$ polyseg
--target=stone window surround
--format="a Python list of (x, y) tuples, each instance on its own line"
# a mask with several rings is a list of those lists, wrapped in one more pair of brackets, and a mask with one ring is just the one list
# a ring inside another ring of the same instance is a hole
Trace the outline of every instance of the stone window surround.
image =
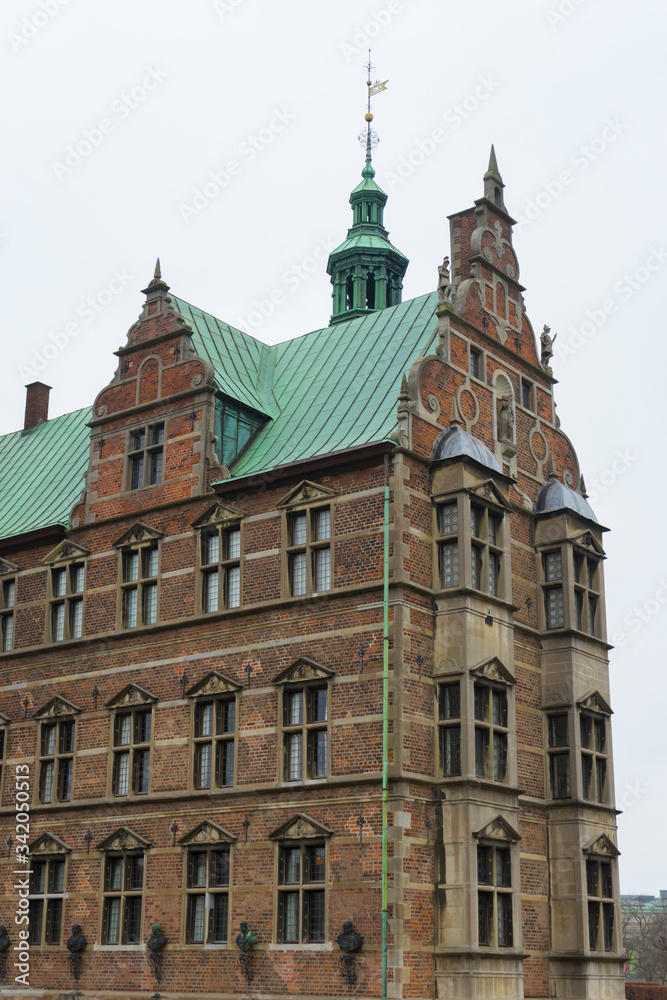
[[(569, 804), (576, 802), (589, 805), (602, 806), (613, 804), (613, 761), (610, 743), (610, 726), (611, 708), (597, 690), (576, 701), (576, 706), (565, 700), (543, 706), (545, 717), (545, 745), (547, 749), (545, 765), (545, 786), (548, 791), (548, 799), (553, 802), (563, 802)], [(569, 795), (553, 798), (550, 757), (561, 754), (568, 757)], [(551, 745), (550, 734), (550, 717), (567, 716), (568, 745)], [(590, 798), (584, 798), (582, 759), (584, 755), (593, 757), (591, 784), (592, 794)], [(597, 775), (596, 758), (604, 759), (605, 765), (603, 801), (599, 801), (597, 795)], [(581, 717), (592, 718), (591, 737), (592, 745), (588, 748), (582, 748)], [(596, 751), (595, 746), (595, 721), (604, 724), (604, 751)]]
[[(218, 791), (233, 790), (238, 784), (237, 770), (238, 760), (239, 712), (241, 687), (229, 678), (215, 671), (208, 674), (186, 692), (186, 697), (191, 700), (190, 745), (188, 772), (188, 787), (195, 791), (206, 791), (198, 786), (196, 777), (197, 757), (197, 744), (204, 742), (211, 743), (213, 747), (211, 765), (211, 782), (210, 789)], [(216, 746), (222, 743), (231, 743), (233, 747), (233, 783), (228, 785), (218, 785), (216, 781), (217, 763)], [(209, 737), (195, 737), (197, 712), (202, 703), (214, 703), (214, 733)], [(217, 733), (216, 708), (217, 703), (233, 701), (235, 705), (235, 724), (233, 733)]]
[[(225, 950), (233, 939), (234, 935), (231, 923), (234, 880), (234, 848), (236, 837), (212, 821), (205, 820), (194, 829), (179, 839), (178, 843), (183, 850), (183, 867), (182, 884), (184, 888), (181, 927), (181, 943), (193, 948), (205, 950)], [(209, 940), (212, 906), (205, 907), (206, 917), (205, 935), (207, 940), (203, 942), (191, 942), (189, 924), (189, 896), (201, 894), (202, 887), (190, 886), (190, 858), (193, 853), (205, 851), (208, 855), (224, 849), (228, 854), (228, 880), (226, 886), (208, 888), (209, 861), (207, 857), (207, 885), (204, 890), (205, 902), (212, 902), (210, 896), (214, 894), (226, 894), (228, 900), (227, 921), (227, 940), (223, 942), (213, 942)]]
[[(152, 783), (152, 765), (154, 752), (155, 730), (155, 714), (154, 709), (157, 703), (157, 698), (135, 684), (129, 684), (105, 705), (110, 714), (109, 763), (107, 781), (107, 796), (121, 803), (131, 799), (142, 798), (151, 794)], [(145, 792), (138, 792), (134, 790), (136, 776), (135, 771), (136, 753), (148, 751), (148, 786)], [(115, 789), (117, 777), (115, 759), (126, 752), (129, 756), (128, 765), (128, 791), (121, 795), (116, 794)], [(150, 739), (144, 743), (138, 742), (136, 738), (137, 715), (150, 711)], [(126, 744), (116, 744), (119, 717), (130, 715), (130, 742)]]
[[(555, 538), (551, 543), (542, 543), (536, 547), (537, 553), (538, 584), (541, 591), (538, 613), (540, 630), (547, 633), (571, 630), (588, 637), (604, 641), (604, 587), (602, 574), (603, 552), (593, 540), (590, 532), (580, 532), (575, 536)], [(547, 592), (551, 589), (562, 590), (563, 624), (549, 628), (547, 614)], [(561, 557), (561, 580), (547, 580), (546, 565), (546, 556), (553, 553), (559, 553)], [(583, 560), (579, 575), (588, 572), (588, 561), (594, 562), (595, 588), (590, 588), (578, 578), (575, 568), (575, 556)], [(596, 620), (593, 633), (587, 629), (589, 608), (587, 598), (588, 594), (596, 600)], [(583, 593), (582, 629), (577, 629), (577, 614), (575, 593)], [(592, 543), (587, 547), (579, 542), (588, 537)]]
[[(442, 592), (457, 589), (467, 589), (483, 595), (485, 599), (505, 601), (511, 592), (511, 578), (509, 574), (510, 551), (509, 524), (506, 507), (497, 500), (490, 480), (482, 496), (478, 491), (461, 489), (450, 493), (433, 495), (433, 536), (436, 541), (433, 570), (434, 590)], [(442, 582), (442, 546), (455, 542), (458, 546), (458, 586), (444, 588)], [(482, 509), (485, 521), (491, 513), (499, 519), (496, 543), (488, 541), (488, 530), (485, 538), (473, 538), (471, 522), (473, 506)], [(441, 532), (441, 509), (454, 502), (457, 506), (458, 533), (444, 536)], [(481, 583), (486, 579), (487, 590), (479, 590), (473, 587), (472, 545), (482, 549)], [(489, 559), (491, 551), (500, 557), (500, 566), (497, 582), (497, 595), (491, 594), (488, 588), (489, 576)]]
[[(125, 466), (125, 492), (134, 492), (154, 486), (164, 481), (166, 442), (166, 420), (162, 418), (145, 422), (131, 428), (126, 429)], [(138, 486), (132, 487), (134, 460), (142, 457), (142, 483)], [(159, 453), (162, 458), (160, 476), (151, 483), (153, 456)], [(142, 447), (135, 448), (134, 435), (144, 432), (144, 443)], [(161, 441), (153, 443), (155, 429), (161, 429)]]
[[(478, 848), (494, 848), (494, 883), (481, 891), (493, 893), (492, 939), (490, 943), (476, 945), (484, 954), (507, 955), (520, 951), (521, 919), (517, 920), (517, 909), (520, 905), (521, 894), (520, 875), (519, 835), (502, 816), (498, 815), (480, 830), (473, 832), (471, 862), (474, 866), (473, 871), (473, 883), (476, 888), (480, 885), (478, 864), (479, 860)], [(495, 852), (499, 849), (508, 851), (510, 864), (510, 886), (500, 886), (500, 892), (511, 897), (510, 907), (512, 931), (512, 942), (499, 946), (497, 936), (497, 897), (499, 890), (496, 876), (496, 861)], [(479, 930), (478, 888), (474, 895), (474, 908), (472, 916), (474, 925)]]
[[(272, 950), (320, 950), (329, 948), (329, 899), (330, 877), (329, 841), (333, 832), (303, 814), (298, 814), (268, 835), (276, 844), (274, 878), (273, 939)], [(303, 893), (309, 891), (309, 886), (315, 891), (324, 891), (324, 930), (323, 941), (309, 942), (303, 932), (304, 917), (303, 904)], [(295, 943), (282, 941), (281, 918), (281, 892), (299, 891), (299, 919), (300, 923), (299, 942)], [(282, 851), (290, 847), (299, 848), (301, 852), (301, 868), (299, 884), (292, 890), (289, 883), (282, 884), (280, 880)], [(303, 863), (304, 851), (309, 847), (324, 847), (324, 881), (305, 883), (304, 878)]]
[[(325, 783), (331, 773), (331, 703), (333, 672), (328, 669), (305, 658), (300, 658), (275, 678), (274, 683), (278, 689), (277, 762), (277, 779), (283, 788)], [(322, 731), (326, 732), (326, 774), (315, 778), (310, 776), (311, 764), (309, 760), (310, 734)], [(286, 777), (289, 759), (287, 754), (288, 736), (301, 733), (301, 778), (290, 779)], [(309, 692), (317, 689), (326, 689), (326, 720), (310, 721), (310, 703)], [(302, 722), (291, 725), (286, 724), (287, 698), (289, 694), (302, 691)]]
[[(282, 557), (281, 576), (281, 591), (284, 597), (289, 598), (301, 599), (331, 592), (334, 587), (335, 543), (335, 504), (336, 494), (331, 490), (315, 483), (304, 481), (276, 505), (281, 513)], [(329, 588), (318, 592), (315, 588), (315, 552), (324, 549), (329, 549)], [(292, 557), (305, 552), (306, 576), (305, 594), (292, 594)], [(305, 543), (293, 545), (291, 533), (294, 515), (307, 514), (307, 539)], [(318, 511), (329, 509), (329, 538), (318, 540), (316, 536), (315, 518)]]
[[(60, 918), (60, 940), (53, 942), (47, 942), (45, 937), (48, 921), (49, 903), (54, 900), (64, 901), (70, 897), (66, 890), (68, 874), (68, 856), (70, 849), (58, 838), (52, 835), (46, 834), (41, 836), (30, 846), (30, 857), (35, 861), (43, 861), (47, 863), (45, 892), (39, 893), (33, 893), (34, 883), (31, 875), (29, 901), (42, 900), (45, 904), (42, 909), (40, 935), (40, 943), (31, 942), (31, 948), (45, 948), (52, 949), (62, 946), (65, 928), (64, 923), (64, 906), (61, 911)], [(60, 893), (49, 891), (52, 877), (52, 866), (54, 862), (64, 862), (63, 889)]]
[[(221, 611), (237, 609), (243, 607), (244, 553), (244, 521), (246, 516), (243, 511), (231, 505), (219, 501), (192, 524), (196, 534), (197, 559), (196, 563), (197, 581), (196, 614), (214, 614)], [(239, 567), (239, 603), (229, 608), (227, 604), (226, 591), (226, 570), (232, 567)], [(207, 610), (204, 591), (207, 572), (213, 572), (213, 567), (217, 567), (218, 577), (218, 608)], [(218, 536), (219, 554), (217, 561), (209, 563), (204, 562), (204, 538), (206, 534), (215, 532)], [(239, 557), (227, 558), (225, 547), (227, 531), (239, 530)]]
[[(112, 544), (118, 553), (117, 588), (117, 629), (123, 631), (130, 631), (152, 624), (157, 626), (160, 622), (160, 602), (162, 549), (163, 533), (147, 526), (138, 521), (130, 530)], [(145, 615), (144, 598), (147, 588), (156, 586), (155, 623), (145, 623), (143, 619)], [(136, 589), (136, 624), (131, 626), (125, 625), (125, 593)], [(151, 550), (157, 550), (157, 567), (155, 576), (145, 576), (146, 553)], [(125, 579), (128, 556), (138, 554), (137, 580)]]
[[(97, 941), (101, 944), (95, 944), (95, 950), (146, 950), (140, 931), (140, 940), (136, 942), (122, 941), (125, 934), (124, 922), (125, 914), (125, 901), (130, 896), (141, 898), (140, 924), (143, 925), (144, 915), (144, 898), (147, 882), (147, 863), (149, 844), (126, 828), (122, 827), (96, 847), (103, 855), (101, 873), (99, 920)], [(143, 857), (142, 890), (127, 889), (125, 885), (118, 891), (107, 889), (108, 861), (113, 858), (123, 857), (123, 880), (125, 884), (127, 872), (127, 859), (139, 856)], [(110, 944), (105, 941), (107, 930), (107, 908), (105, 900), (112, 896), (121, 898), (121, 910), (119, 916), (119, 942)]]
[(5, 559), (0, 559), (0, 652), (9, 652), (14, 648), (15, 618), (17, 579), (19, 568)]
[[(64, 641), (83, 637), (83, 623), (85, 619), (85, 606), (87, 567), (85, 558), (76, 555), (68, 558), (60, 559), (49, 566), (48, 578), (47, 623), (46, 632), (48, 642)], [(62, 639), (56, 640), (54, 622), (56, 608), (60, 605), (64, 606), (64, 622)], [(73, 635), (73, 617), (76, 606), (79, 602), (81, 606), (81, 635)], [(54, 585), (56, 574), (63, 573), (66, 585), (64, 594), (56, 594)], [(83, 568), (83, 583), (80, 590), (74, 590), (73, 573), (80, 568)]]

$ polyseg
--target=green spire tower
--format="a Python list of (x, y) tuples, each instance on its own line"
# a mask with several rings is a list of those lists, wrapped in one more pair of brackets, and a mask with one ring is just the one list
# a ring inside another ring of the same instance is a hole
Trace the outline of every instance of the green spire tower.
[(330, 254), (327, 267), (333, 286), (333, 306), (330, 325), (393, 306), (402, 301), (402, 282), (409, 260), (389, 242), (388, 231), (384, 228), (383, 215), (388, 196), (374, 180), (375, 171), (372, 165), (372, 150), (379, 140), (372, 128), (371, 96), (385, 89), (386, 82), (373, 84), (370, 76), (372, 68), (370, 53), (367, 68), (368, 105), (365, 117), (366, 128), (358, 137), (366, 146), (366, 161), (361, 174), (362, 182), (351, 192), (350, 201), (353, 211), (353, 223), (344, 242)]

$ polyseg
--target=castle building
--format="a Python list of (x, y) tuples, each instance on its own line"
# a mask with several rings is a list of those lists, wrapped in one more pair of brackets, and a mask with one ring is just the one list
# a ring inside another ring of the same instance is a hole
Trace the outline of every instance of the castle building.
[(86, 410), (48, 419), (48, 386), (28, 385), (25, 427), (1, 438), (0, 627), (3, 887), (0, 920), (10, 935), (1, 987), (15, 997), (163, 998), (380, 996), (382, 988), (382, 843), (384, 614), (388, 619), (387, 862), (387, 994), (392, 998), (615, 1000), (623, 996), (612, 742), (603, 581), (603, 529), (588, 503), (576, 454), (555, 413), (549, 330), (537, 341), (525, 311), (504, 187), (493, 153), (474, 207), (450, 215), (451, 257), (441, 264), (437, 291), (402, 301), (406, 257), (390, 243), (383, 218), (387, 196), (376, 183), (369, 150), (360, 185), (352, 193), (353, 227), (328, 260), (334, 295), (330, 326), (269, 347), (172, 294), (158, 267), (118, 358), (116, 374)]

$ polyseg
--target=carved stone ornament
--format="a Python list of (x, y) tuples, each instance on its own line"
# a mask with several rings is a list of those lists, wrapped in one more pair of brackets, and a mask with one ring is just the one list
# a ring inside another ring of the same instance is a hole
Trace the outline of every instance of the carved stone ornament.
[(298, 840), (302, 839), (328, 837), (334, 832), (319, 824), (311, 818), (303, 814), (298, 814), (269, 834), (270, 839), (278, 839), (282, 840), (287, 839)]
[(106, 703), (106, 708), (120, 708), (143, 704), (149, 704), (157, 702), (158, 698), (137, 685), (129, 684), (119, 692), (116, 696)]
[(569, 706), (571, 703), (571, 699), (569, 695), (561, 690), (554, 688), (550, 688), (545, 691), (544, 705), (551, 707), (557, 705)]
[(181, 846), (230, 844), (235, 842), (239, 839), (212, 821), (205, 820), (178, 841)]
[(164, 532), (151, 528), (140, 522), (138, 522), (113, 543), (114, 547), (119, 548), (144, 542), (147, 543), (157, 541), (164, 536)]
[(333, 671), (306, 658), (300, 658), (274, 678), (274, 683), (280, 684), (293, 682), (314, 680), (316, 679), (327, 680), (335, 675)]
[(584, 854), (605, 856), (614, 858), (618, 857), (621, 853), (611, 839), (606, 833), (599, 836), (586, 847), (584, 849)]
[(460, 674), (463, 672), (461, 667), (460, 667), (455, 659), (451, 657), (444, 658), (446, 659), (441, 660), (434, 672), (434, 676), (439, 676), (445, 674)]
[(550, 335), (550, 327), (545, 324), (540, 338), (541, 346), (541, 364), (543, 368), (549, 368), (549, 363), (553, 355), (553, 344), (557, 338), (557, 334), (552, 338)]
[(7, 574), (13, 574), (19, 571), (19, 567), (15, 564), (8, 560), (0, 557), (0, 576)]
[(500, 443), (514, 443), (514, 427), (515, 421), (512, 397), (509, 394), (501, 397), (497, 423), (497, 436)]
[(121, 827), (102, 841), (97, 847), (97, 850), (104, 851), (125, 851), (143, 849), (150, 847), (150, 843), (125, 827)]
[(306, 503), (311, 503), (321, 501), (330, 500), (337, 495), (333, 490), (318, 484), (308, 481), (302, 481), (299, 485), (293, 488), (277, 505), (278, 508), (289, 508)]
[(515, 679), (498, 657), (491, 657), (471, 668), (470, 672), (476, 676), (507, 685), (514, 685)]
[(72, 849), (65, 844), (62, 840), (53, 834), (46, 833), (42, 835), (30, 846), (29, 851), (30, 856), (38, 856), (70, 853)]
[(68, 716), (79, 714), (82, 710), (76, 706), (62, 698), (56, 696), (48, 701), (33, 717), (38, 720), (42, 720), (52, 718), (62, 718)]
[(597, 541), (590, 531), (584, 531), (579, 534), (571, 536), (571, 541), (575, 542), (579, 545), (590, 550), (595, 554), (604, 558), (605, 553), (602, 547)]
[(587, 710), (610, 716), (613, 714), (612, 710), (605, 698), (596, 690), (585, 695), (582, 699), (577, 702), (578, 707)]
[(485, 499), (495, 503), (505, 509), (511, 509), (508, 502), (496, 485), (492, 480), (488, 480), (471, 488), (470, 492)]
[(186, 693), (186, 697), (198, 697), (236, 692), (240, 690), (240, 686), (230, 679), (219, 673), (215, 672), (211, 672), (189, 689)]
[(213, 526), (239, 520), (245, 517), (245, 513), (233, 505), (221, 502), (217, 502), (216, 504), (209, 508), (198, 518), (192, 523), (193, 527), (198, 528)]
[(42, 565), (49, 565), (61, 561), (77, 559), (83, 559), (90, 555), (90, 550), (69, 540), (64, 540), (57, 545), (42, 561)]
[(479, 830), (474, 832), (473, 835), (477, 839), (518, 842), (521, 838), (517, 831), (502, 816), (498, 815), (483, 827)]

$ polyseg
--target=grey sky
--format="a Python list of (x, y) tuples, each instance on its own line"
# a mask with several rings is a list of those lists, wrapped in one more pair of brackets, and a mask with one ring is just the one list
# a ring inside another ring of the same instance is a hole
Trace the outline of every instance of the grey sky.
[(323, 260), (350, 224), (349, 192), (357, 184), (364, 157), (356, 138), (363, 125), (366, 48), (372, 43), (376, 78), (389, 80), (389, 90), (375, 100), (377, 181), (391, 194), (385, 216), (394, 244), (410, 258), (404, 298), (435, 288), (437, 266), (449, 249), (447, 216), (480, 196), (491, 141), (495, 143), (509, 211), (520, 221), (515, 237), (530, 318), (538, 331), (546, 321), (558, 336), (553, 364), (561, 425), (576, 447), (597, 516), (614, 530), (608, 537), (607, 603), (610, 640), (619, 635), (611, 666), (622, 891), (652, 893), (667, 887), (667, 860), (647, 833), (667, 825), (664, 642), (667, 600), (667, 542), (646, 499), (664, 492), (664, 351), (660, 296), (667, 274), (663, 167), (666, 157), (664, 42), (667, 14), (659, 4), (613, 0), (474, 0), (458, 5), (430, 0), (199, 0), (195, 4), (174, 0), (4, 0), (0, 18), (4, 174), (0, 197), (0, 261), (4, 301), (2, 433), (22, 426), (25, 383), (37, 378), (52, 385), (51, 415), (88, 405), (113, 374), (116, 349), (137, 317), (157, 254), (174, 293), (271, 343), (327, 324), (331, 292)]

